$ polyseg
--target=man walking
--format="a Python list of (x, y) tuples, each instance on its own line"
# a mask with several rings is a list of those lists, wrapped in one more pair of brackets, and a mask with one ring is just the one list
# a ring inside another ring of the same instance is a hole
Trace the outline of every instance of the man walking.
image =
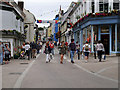
[(76, 51), (76, 46), (74, 42), (74, 39), (71, 39), (71, 43), (69, 45), (70, 52), (71, 58), (71, 63), (74, 63), (73, 59), (75, 51)]
[(0, 43), (0, 64), (3, 65), (3, 50), (4, 52), (3, 46), (1, 40)]
[(85, 42), (87, 43), (83, 45), (83, 49), (82, 52), (84, 52), (85, 58), (86, 60), (86, 64), (88, 62), (89, 54), (91, 51), (90, 44), (89, 46), (88, 41)]

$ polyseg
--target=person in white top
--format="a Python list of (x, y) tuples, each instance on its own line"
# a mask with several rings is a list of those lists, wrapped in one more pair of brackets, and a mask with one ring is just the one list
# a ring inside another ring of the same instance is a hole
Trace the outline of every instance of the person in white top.
[(98, 41), (97, 45), (96, 46), (97, 51), (98, 55), (99, 62), (101, 62), (102, 54), (104, 50), (105, 52), (104, 46), (101, 41)]
[(30, 46), (28, 41), (27, 44), (25, 46), (25, 51), (28, 57), (28, 60), (30, 60)]
[(89, 54), (90, 52), (91, 54), (91, 48), (89, 44), (88, 45), (88, 41), (85, 42), (87, 43), (83, 45), (83, 48), (82, 53), (83, 51), (85, 56), (86, 62), (88, 62)]

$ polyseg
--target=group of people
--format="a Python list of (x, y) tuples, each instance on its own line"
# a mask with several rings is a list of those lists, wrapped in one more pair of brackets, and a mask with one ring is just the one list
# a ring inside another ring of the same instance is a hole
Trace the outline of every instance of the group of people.
[[(74, 63), (74, 59), (73, 61), (75, 53), (77, 54), (78, 58), (79, 61), (80, 59), (80, 52), (81, 54), (80, 49), (80, 44), (78, 44), (78, 40), (75, 45), (74, 39), (71, 39), (71, 43), (68, 45), (69, 44), (65, 45), (67, 44), (63, 42), (65, 41), (62, 41), (60, 46), (59, 47), (59, 53), (61, 57), (60, 63), (63, 64), (63, 58), (67, 51), (70, 52), (71, 63)], [(103, 52), (104, 54), (105, 52), (104, 46), (101, 41), (98, 41), (97, 45), (94, 47), (95, 52), (94, 50), (94, 55), (96, 58), (96, 51), (98, 55), (99, 62), (101, 62)], [(82, 51), (82, 55), (86, 56), (85, 57), (85, 61), (87, 64), (89, 57), (89, 56), (91, 53), (91, 47), (88, 41), (86, 41), (86, 42), (83, 46)]]
[(10, 61), (10, 53), (11, 51), (8, 45), (8, 44), (3, 45), (1, 41), (0, 42), (0, 64), (3, 65), (3, 59), (5, 59), (5, 64), (8, 64)]
[[(28, 43), (30, 42), (24, 43), (23, 44), (21, 47), (21, 52), (23, 52), (25, 52), (23, 56), (22, 53), (21, 54), (22, 57), (24, 57), (24, 55), (27, 55), (28, 60), (30, 60), (30, 58), (35, 58), (37, 57), (35, 56), (41, 52), (42, 44), (42, 42), (38, 43), (35, 43), (34, 41), (32, 42)], [(31, 56), (32, 57), (30, 57), (30, 56)]]
[[(26, 55), (29, 61), (31, 57), (32, 58), (36, 58), (36, 55), (40, 53), (41, 51), (42, 46), (42, 42), (36, 43), (34, 41), (30, 43), (28, 42), (25, 43), (25, 41), (20, 48), (21, 50), (20, 55), (20, 59), (24, 59), (23, 58), (25, 59)], [(3, 65), (3, 58), (5, 60), (5, 64), (8, 64), (10, 62), (11, 54), (11, 50), (9, 46), (8, 45), (8, 44), (3, 45), (3, 44), (0, 40), (0, 64)]]

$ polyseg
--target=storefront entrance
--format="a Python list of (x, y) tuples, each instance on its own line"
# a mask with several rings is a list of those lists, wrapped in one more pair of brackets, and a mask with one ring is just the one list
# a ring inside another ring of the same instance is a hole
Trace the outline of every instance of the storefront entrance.
[(105, 52), (108, 56), (110, 52), (109, 50), (110, 50), (109, 46), (110, 48), (109, 38), (109, 34), (104, 34), (102, 35), (101, 36), (101, 40), (103, 44), (105, 49)]

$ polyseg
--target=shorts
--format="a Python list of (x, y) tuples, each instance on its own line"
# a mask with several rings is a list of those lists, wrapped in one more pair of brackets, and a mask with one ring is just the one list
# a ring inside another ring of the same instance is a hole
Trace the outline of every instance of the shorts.
[(84, 52), (85, 56), (89, 56), (89, 52)]

